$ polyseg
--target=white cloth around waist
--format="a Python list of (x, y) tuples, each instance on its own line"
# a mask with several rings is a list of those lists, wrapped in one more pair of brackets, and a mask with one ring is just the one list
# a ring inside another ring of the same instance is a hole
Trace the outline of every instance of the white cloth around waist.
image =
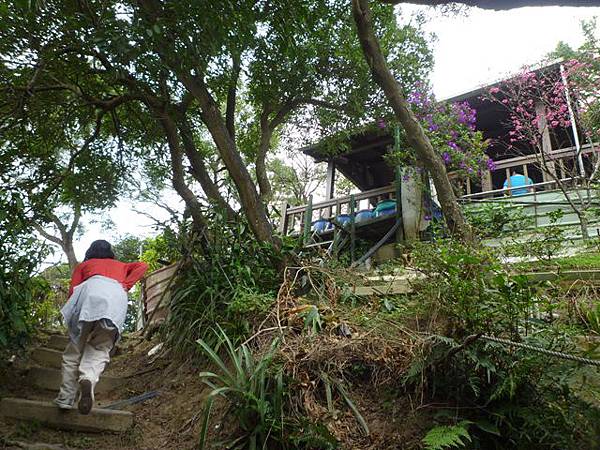
[(98, 275), (91, 277), (74, 288), (73, 293), (61, 310), (63, 317), (68, 328), (70, 337), (73, 342), (78, 343), (81, 332), (81, 322), (92, 322), (107, 319), (118, 329), (119, 335), (122, 333), (127, 311), (128, 302), (127, 293), (121, 284), (115, 280), (104, 276)]

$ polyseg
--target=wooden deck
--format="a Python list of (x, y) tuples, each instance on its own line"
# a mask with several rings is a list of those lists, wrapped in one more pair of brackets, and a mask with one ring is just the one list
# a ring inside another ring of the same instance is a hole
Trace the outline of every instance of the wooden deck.
[[(360, 222), (356, 222), (355, 227), (356, 237), (361, 239), (374, 240), (378, 240), (383, 237), (394, 223), (396, 219), (396, 215), (387, 215), (365, 220)], [(321, 232), (312, 232), (312, 238), (318, 242), (323, 241), (330, 241), (334, 238), (335, 229), (331, 229)]]

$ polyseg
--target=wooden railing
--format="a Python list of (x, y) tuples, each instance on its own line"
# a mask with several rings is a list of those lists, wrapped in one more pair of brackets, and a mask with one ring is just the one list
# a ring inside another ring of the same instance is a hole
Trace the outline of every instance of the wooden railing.
[[(286, 203), (282, 207), (282, 218), (280, 223), (279, 230), (282, 234), (300, 234), (317, 219), (330, 219), (342, 214), (351, 214), (352, 209), (356, 212), (365, 209), (371, 209), (382, 199), (396, 199), (396, 190), (394, 183), (384, 187), (362, 192), (358, 194), (341, 197), (307, 205), (289, 207)], [(485, 171), (478, 186), (470, 179), (465, 180), (463, 199), (477, 199), (499, 197), (507, 195), (514, 189), (524, 190), (524, 186), (514, 187), (510, 186), (510, 181), (507, 188), (493, 186), (493, 175), (499, 172), (503, 174), (501, 178), (502, 182), (510, 179), (511, 171), (516, 169), (524, 175), (530, 177), (533, 166), (539, 168), (541, 163), (538, 155), (534, 154), (501, 160), (496, 162), (494, 171)], [(549, 152), (546, 156), (547, 165), (554, 171), (561, 181), (575, 180), (581, 176), (576, 159), (577, 153), (575, 146)], [(526, 187), (529, 192), (536, 192), (558, 188), (557, 183), (551, 176), (542, 170), (536, 169), (542, 176), (542, 181)], [(582, 155), (592, 153), (595, 149), (589, 145), (584, 145), (581, 150)], [(455, 178), (459, 174), (449, 173), (450, 179)], [(354, 208), (350, 205), (354, 199)]]
[[(283, 234), (297, 234), (303, 232), (306, 226), (310, 226), (315, 220), (322, 219), (330, 219), (343, 214), (348, 214), (375, 207), (380, 200), (396, 198), (396, 187), (392, 184), (384, 187), (362, 192), (357, 194), (340, 197), (316, 203), (309, 202), (308, 205), (290, 207), (284, 204), (282, 208), (282, 219), (280, 223), (279, 231)], [(354, 205), (350, 204), (354, 201)]]
[(525, 190), (529, 193), (535, 193), (557, 189), (559, 189), (558, 182), (569, 188), (575, 186), (578, 179), (578, 177), (568, 177), (566, 178), (561, 178), (554, 180), (546, 181), (525, 186), (510, 187), (479, 192), (462, 196), (459, 198), (466, 200), (471, 200), (495, 198), (507, 196), (510, 196), (513, 190), (517, 190), (521, 192)]
[[(516, 170), (527, 177), (531, 178), (531, 172), (534, 170), (541, 174), (542, 180), (536, 183), (537, 188), (556, 189), (556, 183), (548, 171), (552, 171), (562, 179), (569, 179), (583, 176), (579, 171), (579, 165), (577, 160), (577, 151), (574, 146), (548, 152), (545, 156), (547, 170), (542, 170), (542, 162), (540, 154), (527, 155), (500, 160), (495, 163), (495, 170), (484, 172), (479, 184), (470, 179), (465, 180), (463, 190), (464, 197), (480, 196), (488, 197), (506, 194), (511, 189), (502, 189), (502, 186), (493, 186), (493, 174), (502, 173), (502, 182), (509, 179), (508, 188), (510, 188), (510, 178), (512, 171)], [(581, 155), (591, 154), (595, 149), (588, 144), (581, 147)], [(450, 173), (450, 177), (454, 178), (458, 175)]]

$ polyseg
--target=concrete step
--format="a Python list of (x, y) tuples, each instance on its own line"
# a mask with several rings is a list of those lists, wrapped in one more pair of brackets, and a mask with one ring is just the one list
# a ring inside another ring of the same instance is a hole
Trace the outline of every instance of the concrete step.
[(29, 443), (21, 441), (9, 440), (4, 439), (1, 443), (4, 445), (3, 449), (10, 450), (68, 450), (67, 448), (61, 445), (50, 444), (42, 443)]
[[(37, 388), (47, 390), (58, 391), (63, 378), (59, 369), (55, 369), (44, 367), (34, 367), (29, 370), (28, 378), (31, 385)], [(115, 389), (123, 385), (125, 381), (123, 378), (112, 377), (103, 375), (95, 387), (95, 393), (104, 393)]]
[(48, 341), (46, 347), (54, 350), (58, 350), (62, 352), (66, 347), (69, 341), (69, 337), (65, 335), (52, 335)]
[(352, 289), (352, 293), (357, 296), (376, 296), (395, 295), (412, 293), (414, 290), (410, 283), (406, 280), (398, 280), (392, 282), (379, 284), (368, 286), (354, 286)]
[(38, 422), (54, 428), (69, 430), (93, 432), (122, 432), (127, 430), (133, 425), (133, 413), (126, 411), (112, 410), (93, 408), (89, 415), (81, 415), (76, 408), (68, 410), (62, 410), (52, 403), (48, 402), (10, 398), (4, 398), (0, 403), (0, 414), (7, 418), (19, 420)]
[(43, 367), (49, 368), (60, 369), (62, 364), (62, 351), (60, 351), (42, 347), (35, 349), (32, 353), (31, 358), (38, 364)]

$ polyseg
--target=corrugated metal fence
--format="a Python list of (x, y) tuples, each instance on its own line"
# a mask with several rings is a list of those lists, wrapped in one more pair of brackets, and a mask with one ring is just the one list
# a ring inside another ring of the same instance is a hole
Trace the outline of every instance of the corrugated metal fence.
[(168, 306), (170, 302), (170, 281), (177, 272), (179, 265), (176, 263), (157, 270), (148, 275), (143, 282), (142, 290), (143, 294), (144, 320), (147, 326), (161, 323), (168, 317)]

